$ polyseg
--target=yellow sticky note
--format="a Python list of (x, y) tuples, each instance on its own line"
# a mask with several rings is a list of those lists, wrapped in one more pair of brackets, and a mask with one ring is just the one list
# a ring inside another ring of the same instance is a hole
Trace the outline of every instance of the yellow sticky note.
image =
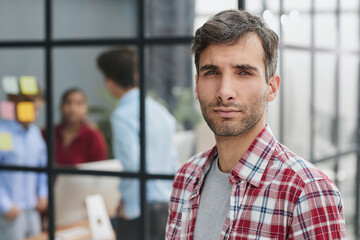
[(20, 87), (22, 94), (27, 95), (34, 95), (38, 94), (39, 90), (38, 89), (36, 78), (32, 76), (23, 76), (21, 77), (20, 78)]
[(10, 151), (14, 148), (13, 147), (12, 137), (10, 133), (0, 133), (0, 150), (3, 151)]
[(35, 106), (33, 102), (19, 102), (17, 105), (17, 113), (18, 121), (23, 122), (33, 122), (35, 119)]

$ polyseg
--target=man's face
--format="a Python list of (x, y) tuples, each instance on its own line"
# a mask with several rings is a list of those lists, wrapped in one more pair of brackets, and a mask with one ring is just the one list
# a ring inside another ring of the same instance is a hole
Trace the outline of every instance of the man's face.
[(114, 82), (111, 78), (105, 78), (105, 84), (109, 92), (112, 97), (117, 97), (115, 92), (114, 89), (116, 88), (116, 84)]
[[(16, 116), (16, 120), (25, 127), (27, 127), (36, 120), (38, 108), (39, 106), (35, 103), (36, 99), (39, 96), (29, 95), (24, 95), (20, 94), (18, 95), (9, 95), (7, 96), (8, 100), (9, 101), (13, 102), (16, 106), (16, 112), (15, 110)], [(21, 103), (21, 108), (20, 106)]]
[(265, 112), (269, 94), (269, 87), (266, 82), (265, 76), (264, 53), (262, 45), (258, 36), (254, 34), (249, 34), (233, 45), (219, 44), (214, 44), (207, 47), (200, 56), (199, 65), (199, 74), (196, 78), (196, 96), (199, 101), (204, 118), (214, 133), (219, 136), (237, 136), (246, 132), (257, 124), (261, 119), (265, 118)]

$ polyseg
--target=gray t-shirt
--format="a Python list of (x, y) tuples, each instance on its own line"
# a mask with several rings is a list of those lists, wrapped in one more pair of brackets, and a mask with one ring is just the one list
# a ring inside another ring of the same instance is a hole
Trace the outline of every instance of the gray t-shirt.
[(230, 183), (228, 178), (230, 173), (225, 173), (221, 172), (218, 166), (218, 157), (214, 160), (210, 169), (206, 176), (201, 195), (198, 213), (195, 224), (194, 236), (194, 240), (219, 240), (221, 235), (221, 231), (224, 224), (226, 218), (229, 213), (230, 209), (230, 197), (232, 185)]

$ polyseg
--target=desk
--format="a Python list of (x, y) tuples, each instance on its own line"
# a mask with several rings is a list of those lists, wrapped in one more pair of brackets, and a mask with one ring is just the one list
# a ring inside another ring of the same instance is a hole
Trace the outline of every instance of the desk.
[[(55, 236), (61, 234), (62, 231), (69, 230), (79, 228), (87, 228), (89, 231), (86, 233), (80, 235), (76, 235), (78, 236), (74, 238), (59, 238), (59, 240), (91, 240), (90, 230), (89, 228), (89, 224), (87, 220), (85, 220), (71, 225), (58, 228), (56, 230)], [(26, 240), (48, 240), (48, 233), (47, 233), (44, 232), (39, 235), (27, 238)]]

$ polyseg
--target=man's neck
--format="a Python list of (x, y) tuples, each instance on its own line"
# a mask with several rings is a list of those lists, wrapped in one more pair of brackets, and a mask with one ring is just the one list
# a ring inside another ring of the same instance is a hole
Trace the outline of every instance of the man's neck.
[(27, 123), (19, 122), (22, 127), (27, 130), (29, 127), (31, 123)]
[(128, 88), (119, 88), (119, 92), (118, 90), (117, 95), (116, 97), (120, 99), (127, 93), (132, 90), (136, 88), (137, 87), (130, 87)]
[(225, 137), (215, 135), (216, 142), (219, 159), (219, 167), (222, 172), (230, 172), (234, 167), (238, 161), (242, 158), (249, 148), (255, 139), (264, 128), (266, 124), (265, 119), (261, 119), (255, 126), (244, 133), (237, 136)]

